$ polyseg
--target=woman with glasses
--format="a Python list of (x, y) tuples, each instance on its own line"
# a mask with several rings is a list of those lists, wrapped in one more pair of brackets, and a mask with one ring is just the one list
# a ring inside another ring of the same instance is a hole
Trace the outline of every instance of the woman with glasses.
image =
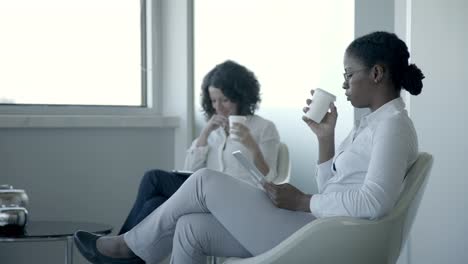
[[(398, 198), (406, 171), (415, 162), (418, 151), (418, 143), (415, 129), (406, 111), (400, 92), (404, 89), (415, 96), (421, 92), (423, 75), (419, 68), (412, 64), (408, 64), (409, 54), (406, 44), (394, 34), (385, 32), (375, 32), (356, 39), (348, 46), (344, 55), (345, 81), (342, 86), (348, 99), (356, 108), (369, 108), (371, 113), (361, 118), (341, 145), (335, 149), (335, 127), (338, 115), (336, 107), (331, 103), (330, 110), (321, 123), (316, 123), (303, 115), (303, 120), (318, 139), (318, 161), (316, 177), (319, 194), (306, 194), (289, 184), (279, 184), (265, 183), (263, 191), (216, 171), (206, 169), (195, 172), (165, 204), (153, 212), (133, 229), (121, 236), (101, 237), (82, 231), (75, 233), (75, 240), (81, 253), (93, 263), (138, 263), (143, 260), (147, 263), (157, 263), (171, 253), (171, 263), (204, 263), (207, 255), (245, 258), (260, 254), (274, 247), (303, 226), (317, 218), (336, 216), (347, 216), (371, 219), (377, 219), (389, 213)], [(302, 111), (307, 112), (308, 107), (304, 107)], [(307, 105), (312, 101), (307, 99)]]

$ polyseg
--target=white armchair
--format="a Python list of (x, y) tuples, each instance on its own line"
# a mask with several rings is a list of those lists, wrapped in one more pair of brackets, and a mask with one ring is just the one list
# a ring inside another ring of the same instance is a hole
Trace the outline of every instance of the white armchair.
[(225, 260), (225, 264), (276, 264), (292, 263), (296, 264), (307, 263), (333, 264), (340, 263), (350, 264), (355, 263), (363, 264), (372, 263), (396, 263), (410, 230), (426, 185), (428, 176), (432, 166), (433, 158), (429, 153), (420, 153), (416, 162), (409, 170), (406, 176), (402, 193), (393, 210), (386, 216), (378, 220), (368, 220), (349, 217), (334, 217), (319, 219), (313, 221), (297, 231), (288, 238), (272, 249), (255, 257), (243, 259), (236, 259), (232, 258)]

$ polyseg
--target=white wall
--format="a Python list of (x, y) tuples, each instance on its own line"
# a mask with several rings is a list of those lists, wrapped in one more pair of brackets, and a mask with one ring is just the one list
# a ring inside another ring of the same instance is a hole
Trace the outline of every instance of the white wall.
[(468, 0), (412, 0), (411, 25), (411, 46), (412, 60), (420, 66), (426, 76), (422, 95), (411, 98), (411, 114), (418, 132), (421, 150), (433, 153), (435, 160), (434, 165), (421, 206), (413, 227), (410, 248), (409, 264), (468, 263), (468, 253), (466, 249), (468, 242), (468, 197), (466, 191), (468, 185), (467, 170), (468, 158), (465, 152), (468, 148), (467, 132), (468, 128), (468, 110), (466, 103), (468, 76), (467, 71), (468, 53), (467, 49), (468, 45)]
[(175, 167), (182, 169), (186, 150), (192, 141), (193, 121), (194, 117), (193, 112), (193, 39), (192, 34), (193, 30), (192, 5), (192, 0), (152, 0), (157, 3), (156, 7), (161, 18), (160, 37), (160, 61), (162, 66), (158, 68), (162, 75), (162, 80), (161, 84), (163, 88), (162, 100), (163, 110), (163, 114), (170, 116), (177, 115), (180, 119), (180, 124), (175, 133)]
[[(468, 231), (468, 199), (464, 188), (468, 182), (463, 165), (468, 163), (464, 150), (468, 149), (468, 142), (466, 138), (468, 110), (465, 106), (466, 85), (468, 78), (465, 70), (468, 59), (468, 34), (466, 28), (468, 21), (466, 14), (468, 10), (468, 2), (464, 0), (394, 0), (394, 30), (410, 46), (411, 60), (421, 68), (426, 76), (422, 94), (416, 97), (405, 94), (407, 105), (419, 136), (420, 150), (432, 153), (435, 158), (434, 166), (406, 248), (402, 251), (398, 264), (467, 263), (468, 253), (465, 249), (468, 242), (466, 235)], [(357, 36), (359, 30), (382, 21), (377, 11), (385, 9), (385, 13), (391, 14), (390, 8), (373, 9), (372, 4), (366, 2), (361, 8), (356, 4), (356, 21), (359, 22), (359, 12), (366, 17), (374, 13), (374, 18), (363, 22), (361, 26), (356, 25)], [(389, 21), (387, 17), (382, 19)]]

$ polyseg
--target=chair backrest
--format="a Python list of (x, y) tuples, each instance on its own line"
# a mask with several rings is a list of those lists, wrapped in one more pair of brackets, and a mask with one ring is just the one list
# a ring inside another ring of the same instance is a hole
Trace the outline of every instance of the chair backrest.
[(272, 181), (275, 183), (279, 183), (284, 182), (289, 180), (291, 168), (291, 163), (289, 155), (289, 151), (287, 146), (284, 142), (280, 142), (279, 146), (277, 162), (277, 177)]
[(431, 170), (433, 162), (433, 158), (430, 154), (422, 152), (423, 153), (419, 153), (418, 158), (408, 171), (404, 181), (404, 187), (394, 209), (391, 213), (382, 220), (396, 220), (396, 225), (394, 230), (397, 231), (394, 236), (391, 243), (395, 246), (394, 250), (390, 253), (392, 259), (396, 262), (403, 246), (406, 241), (421, 201), (428, 179), (429, 174)]

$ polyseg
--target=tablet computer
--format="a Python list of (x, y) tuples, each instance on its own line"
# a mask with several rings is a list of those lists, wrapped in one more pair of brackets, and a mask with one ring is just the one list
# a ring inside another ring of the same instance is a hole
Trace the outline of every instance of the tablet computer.
[(195, 172), (191, 171), (183, 170), (172, 170), (172, 173), (176, 174), (181, 176), (188, 177)]
[(265, 179), (263, 175), (253, 163), (239, 150), (237, 151), (232, 152), (232, 154), (239, 162), (249, 173), (250, 175), (253, 179), (256, 184), (258, 184), (263, 190), (263, 184), (265, 181)]

